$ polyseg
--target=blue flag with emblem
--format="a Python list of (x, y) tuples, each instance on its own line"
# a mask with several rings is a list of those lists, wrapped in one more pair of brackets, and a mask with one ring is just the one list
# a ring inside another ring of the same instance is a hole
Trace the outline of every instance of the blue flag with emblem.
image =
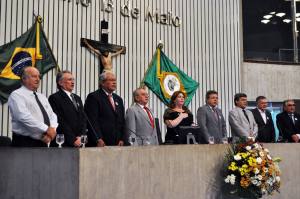
[(16, 39), (0, 47), (0, 101), (5, 104), (11, 92), (16, 89), (20, 87), (20, 74), (23, 68), (29, 66), (34, 66), (39, 70), (41, 75), (45, 74), (47, 72), (51, 69), (57, 67), (57, 63), (49, 45), (44, 32), (41, 25), (42, 20), (41, 17), (37, 17), (35, 22), (33, 26), (26, 32)]

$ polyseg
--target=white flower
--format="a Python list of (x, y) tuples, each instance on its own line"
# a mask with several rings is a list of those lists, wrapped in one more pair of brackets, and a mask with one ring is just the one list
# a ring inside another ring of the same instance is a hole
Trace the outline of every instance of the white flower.
[(248, 151), (251, 150), (251, 146), (246, 146), (246, 150)]
[(257, 175), (257, 179), (261, 181), (262, 180), (262, 176), (261, 175)]
[(236, 176), (233, 174), (229, 175), (228, 175), (225, 180), (226, 183), (231, 183), (233, 186), (235, 183)]
[(234, 160), (238, 160), (236, 161), (241, 160), (241, 156), (238, 154), (234, 156)]
[(253, 144), (253, 145), (255, 149), (257, 149), (259, 145), (256, 143)]
[(261, 164), (262, 160), (259, 156), (257, 159), (256, 157), (256, 162), (259, 164)]
[(257, 180), (253, 180), (251, 181), (253, 185), (257, 185), (258, 181)]
[(267, 155), (267, 157), (269, 160), (273, 160), (272, 159), (270, 155)]
[(275, 180), (276, 178), (276, 182), (280, 182), (280, 176), (276, 176)]
[(255, 168), (254, 171), (255, 174), (258, 174), (259, 173), (259, 169)]
[(233, 174), (231, 174), (230, 177), (230, 182), (233, 186), (235, 184), (235, 180), (236, 176)]
[(229, 178), (229, 174), (225, 179), (225, 182), (228, 183), (230, 182)]
[(264, 187), (262, 190), (261, 188), (262, 194), (264, 194), (266, 193), (266, 189)]
[(264, 157), (264, 152), (262, 151), (260, 151), (259, 154), (261, 157)]
[(268, 172), (268, 168), (265, 167), (264, 170), (265, 174), (266, 173)]

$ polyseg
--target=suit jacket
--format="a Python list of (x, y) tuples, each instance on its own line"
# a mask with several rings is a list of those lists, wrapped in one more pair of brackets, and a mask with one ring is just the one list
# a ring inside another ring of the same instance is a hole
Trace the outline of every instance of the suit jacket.
[(273, 122), (271, 114), (268, 110), (265, 111), (266, 117), (266, 124), (264, 121), (262, 117), (258, 108), (256, 108), (251, 110), (253, 114), (255, 120), (258, 126), (258, 133), (257, 140), (260, 142), (275, 142), (275, 131)]
[(84, 114), (83, 105), (80, 97), (74, 94), (74, 97), (76, 102), (78, 106), (78, 111), (74, 106), (72, 101), (69, 97), (64, 91), (60, 90), (59, 91), (53, 94), (49, 97), (49, 102), (53, 110), (56, 114), (58, 118), (58, 122), (59, 124), (57, 128), (57, 132), (60, 133), (64, 134), (65, 138), (65, 142), (64, 145), (67, 146), (74, 146), (73, 144), (75, 141), (77, 136), (81, 136), (81, 135), (86, 133), (86, 119)]
[(96, 91), (89, 94), (86, 99), (84, 108), (90, 122), (92, 126), (89, 125), (88, 135), (90, 146), (96, 146), (97, 142), (100, 138), (103, 139), (106, 145), (117, 145), (119, 141), (124, 140), (124, 127), (125, 123), (124, 116), (125, 112), (122, 98), (116, 94), (113, 93), (112, 95), (115, 105), (115, 111), (111, 104), (107, 95), (102, 88), (101, 88)]
[[(134, 104), (134, 105), (127, 109), (125, 120), (126, 122), (126, 130), (125, 130), (127, 139), (130, 135), (136, 137), (138, 145), (142, 145), (145, 138), (148, 137), (151, 139), (149, 140), (151, 145), (158, 145), (158, 138), (157, 134), (156, 125), (154, 125), (154, 129), (151, 125), (150, 119), (149, 118), (147, 114), (140, 105), (136, 104)], [(154, 124), (155, 124), (155, 119), (151, 110), (150, 111), (152, 115)]]
[(226, 124), (222, 113), (220, 109), (216, 107), (217, 116), (218, 114), (218, 120), (215, 115), (215, 114), (209, 105), (205, 105), (201, 107), (200, 107), (197, 112), (197, 122), (200, 128), (201, 133), (205, 135), (206, 140), (208, 143), (208, 137), (212, 135), (215, 139), (216, 143), (220, 143), (223, 137), (227, 136)]
[(229, 114), (229, 123), (231, 127), (233, 137), (248, 137), (251, 135), (248, 133), (252, 132), (254, 134), (251, 136), (255, 137), (257, 136), (258, 128), (254, 118), (252, 112), (248, 110), (245, 110), (247, 115), (249, 119), (249, 123), (245, 116), (241, 108), (237, 107), (236, 107), (230, 111)]
[(285, 111), (277, 115), (276, 120), (277, 118), (277, 127), (279, 128), (281, 136), (282, 136), (284, 140), (288, 140), (290, 142), (294, 142), (292, 139), (292, 135), (296, 134), (300, 134), (300, 114), (299, 114), (295, 112), (294, 115), (295, 124), (294, 124), (292, 119), (288, 114), (289, 113), (285, 112)]

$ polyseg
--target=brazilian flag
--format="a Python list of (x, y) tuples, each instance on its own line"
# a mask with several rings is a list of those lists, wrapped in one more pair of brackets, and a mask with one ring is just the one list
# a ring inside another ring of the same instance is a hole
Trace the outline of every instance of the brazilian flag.
[(143, 83), (159, 97), (164, 104), (169, 105), (170, 99), (172, 95), (175, 91), (181, 91), (187, 95), (185, 102), (186, 107), (190, 103), (199, 85), (199, 83), (194, 80), (182, 71), (174, 64), (172, 62), (161, 50), (160, 45), (156, 50), (148, 69), (146, 73), (144, 78)]
[(23, 68), (29, 66), (34, 66), (39, 70), (41, 75), (45, 74), (49, 70), (57, 66), (57, 63), (54, 57), (47, 40), (44, 32), (41, 26), (42, 21), (41, 17), (37, 17), (35, 23), (29, 30), (13, 41), (2, 46), (0, 46), (0, 101), (5, 104), (11, 92), (20, 87), (20, 74)]

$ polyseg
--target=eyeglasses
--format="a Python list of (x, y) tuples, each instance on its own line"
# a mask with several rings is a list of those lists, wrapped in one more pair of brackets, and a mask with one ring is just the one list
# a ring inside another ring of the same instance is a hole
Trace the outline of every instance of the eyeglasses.
[(289, 104), (286, 106), (296, 106), (296, 104)]

